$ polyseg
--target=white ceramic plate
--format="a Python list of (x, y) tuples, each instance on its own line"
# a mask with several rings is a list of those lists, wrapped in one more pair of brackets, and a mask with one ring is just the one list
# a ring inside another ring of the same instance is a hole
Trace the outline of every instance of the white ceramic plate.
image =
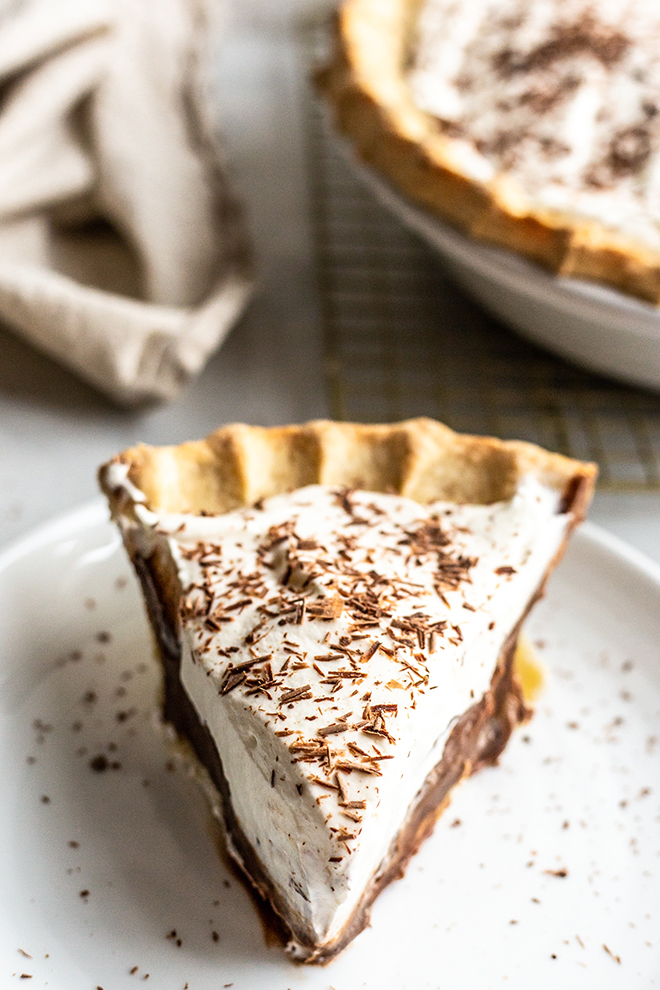
[(32, 990), (123, 990), (144, 985), (158, 990), (297, 990), (389, 990), (588, 987), (645, 990), (660, 983), (660, 569), (594, 527), (582, 528), (529, 629), (549, 672), (533, 723), (516, 733), (499, 766), (465, 783), (403, 880), (386, 890), (373, 911), (372, 926), (326, 969), (295, 967), (264, 936), (250, 898), (218, 858), (205, 802), (181, 768), (173, 768), (153, 721), (156, 674), (139, 596), (117, 536), (99, 503), (57, 521), (0, 556), (0, 849), (0, 986), (10, 987), (25, 974)]
[(528, 338), (587, 368), (610, 375), (625, 382), (660, 389), (660, 309), (610, 288), (578, 279), (557, 276), (507, 250), (480, 243), (413, 204), (397, 192), (373, 171), (357, 160), (346, 142), (338, 139), (343, 154), (380, 200), (442, 255), (449, 270), (462, 287), (488, 310)]

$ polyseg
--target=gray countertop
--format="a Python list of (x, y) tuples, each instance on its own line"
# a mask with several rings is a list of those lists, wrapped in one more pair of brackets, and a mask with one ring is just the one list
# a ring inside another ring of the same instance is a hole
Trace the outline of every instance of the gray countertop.
[[(8, 331), (0, 331), (0, 545), (18, 538), (31, 528), (92, 498), (96, 493), (95, 471), (100, 462), (134, 442), (173, 443), (204, 435), (223, 422), (240, 421), (270, 425), (328, 415), (319, 311), (310, 240), (301, 99), (304, 74), (294, 42), (294, 20), (286, 4), (271, 5), (265, 0), (251, 0), (233, 17), (219, 63), (222, 112), (235, 179), (249, 208), (251, 224), (260, 259), (260, 287), (247, 313), (197, 381), (172, 405), (132, 411), (119, 410), (76, 378), (24, 344)], [(591, 518), (660, 562), (660, 494), (597, 494)]]

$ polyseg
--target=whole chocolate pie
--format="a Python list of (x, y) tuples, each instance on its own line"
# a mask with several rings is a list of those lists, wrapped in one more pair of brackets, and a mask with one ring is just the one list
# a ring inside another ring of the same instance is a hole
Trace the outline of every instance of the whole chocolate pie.
[(353, 142), (360, 156), (411, 198), (482, 240), (508, 247), (560, 273), (604, 282), (656, 303), (660, 302), (660, 5), (648, 0), (346, 0), (339, 14), (335, 55), (318, 79), (333, 108), (337, 125)]
[(209, 796), (227, 835), (227, 847), (254, 886), (283, 920), (295, 959), (323, 963), (347, 945), (368, 921), (371, 904), (382, 889), (402, 873), (460, 780), (497, 759), (516, 724), (529, 716), (513, 666), (520, 627), (588, 505), (596, 469), (527, 444), (458, 435), (431, 420), (415, 420), (385, 427), (325, 422), (270, 429), (236, 425), (223, 428), (202, 441), (166, 448), (135, 447), (101, 469), (101, 481), (143, 588), (163, 670), (164, 716), (203, 768)]

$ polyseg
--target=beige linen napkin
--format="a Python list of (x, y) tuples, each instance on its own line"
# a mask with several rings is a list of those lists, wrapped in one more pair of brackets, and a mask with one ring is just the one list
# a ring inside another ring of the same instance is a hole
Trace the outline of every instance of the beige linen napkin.
[(0, 319), (121, 403), (172, 397), (205, 364), (244, 307), (252, 286), (249, 252), (239, 209), (226, 187), (215, 130), (210, 80), (211, 47), (216, 31), (213, 0), (0, 0)]

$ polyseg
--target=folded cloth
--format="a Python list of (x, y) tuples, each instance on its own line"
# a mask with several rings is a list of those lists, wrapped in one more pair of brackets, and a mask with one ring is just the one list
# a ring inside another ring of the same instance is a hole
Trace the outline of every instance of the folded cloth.
[(203, 366), (241, 312), (251, 290), (250, 254), (240, 212), (227, 187), (215, 125), (210, 55), (217, 32), (217, 0), (0, 0), (0, 319), (118, 401), (126, 403), (172, 398)]

